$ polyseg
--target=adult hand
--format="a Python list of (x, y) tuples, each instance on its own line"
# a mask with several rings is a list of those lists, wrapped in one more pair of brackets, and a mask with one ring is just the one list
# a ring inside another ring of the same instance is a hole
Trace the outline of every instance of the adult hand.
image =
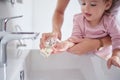
[(41, 38), (40, 39), (40, 49), (45, 48), (45, 44), (46, 40), (48, 40), (50, 38), (61, 38), (61, 33), (59, 32), (51, 32), (49, 33), (43, 33)]

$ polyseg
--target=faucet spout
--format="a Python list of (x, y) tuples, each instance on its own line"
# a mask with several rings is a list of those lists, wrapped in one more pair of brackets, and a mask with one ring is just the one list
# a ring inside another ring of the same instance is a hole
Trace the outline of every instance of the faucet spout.
[(8, 17), (0, 19), (1, 30), (4, 31), (6, 31), (7, 26), (7, 22), (12, 19), (20, 18), (24, 16), (22, 15), (18, 16)]
[(6, 32), (6, 35), (5, 36), (1, 38), (0, 45), (0, 67), (3, 67), (5, 63), (7, 66), (7, 45), (9, 41), (16, 40), (26, 39), (30, 39), (35, 40), (39, 35), (39, 33), (29, 32)]

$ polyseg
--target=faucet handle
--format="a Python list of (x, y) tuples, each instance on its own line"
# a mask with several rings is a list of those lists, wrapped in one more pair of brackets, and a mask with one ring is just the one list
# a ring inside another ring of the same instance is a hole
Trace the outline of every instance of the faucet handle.
[(6, 27), (7, 23), (9, 20), (19, 18), (23, 17), (23, 15), (21, 15), (19, 16), (7, 17), (0, 19), (0, 23), (1, 29), (2, 31), (6, 31)]
[(6, 17), (2, 19), (11, 19), (23, 17), (23, 15), (18, 16), (8, 17)]
[(17, 48), (22, 47), (26, 47), (28, 45), (24, 43), (23, 40), (17, 40), (20, 42), (17, 44)]
[(1, 18), (0, 21), (6, 22), (7, 21), (12, 19), (19, 18), (23, 17), (23, 15), (18, 16), (8, 17)]

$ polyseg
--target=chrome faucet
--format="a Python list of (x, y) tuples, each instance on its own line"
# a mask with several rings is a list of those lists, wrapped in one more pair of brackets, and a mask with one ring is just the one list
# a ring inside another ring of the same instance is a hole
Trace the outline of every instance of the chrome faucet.
[(24, 39), (22, 40), (26, 39), (30, 39), (35, 40), (39, 35), (39, 33), (29, 32), (8, 32), (8, 34), (7, 34), (1, 39), (0, 44), (0, 67), (4, 67), (2, 66), (7, 63), (7, 49), (6, 51), (7, 47), (7, 43), (10, 41), (15, 40), (19, 40)]
[(4, 68), (3, 72), (4, 70), (4, 73), (3, 80), (7, 80), (7, 45), (9, 41), (15, 40), (19, 40), (24, 39), (22, 40), (27, 39), (32, 39), (32, 40), (36, 39), (39, 35), (39, 33), (29, 32), (6, 32), (7, 34), (3, 36), (0, 42), (0, 68)]
[[(4, 68), (3, 69), (4, 76), (1, 76), (4, 78), (1, 80), (7, 80), (7, 45), (9, 41), (16, 40), (20, 40), (23, 39), (21, 40), (28, 39), (32, 39), (32, 40), (36, 39), (39, 35), (39, 33), (29, 32), (8, 32), (6, 31), (7, 23), (9, 20), (24, 17), (22, 15), (20, 16), (8, 17), (0, 19), (0, 68)], [(22, 45), (25, 46), (27, 45)]]
[(6, 31), (7, 26), (7, 22), (12, 19), (20, 18), (24, 16), (22, 15), (18, 16), (8, 17), (0, 19), (0, 31)]

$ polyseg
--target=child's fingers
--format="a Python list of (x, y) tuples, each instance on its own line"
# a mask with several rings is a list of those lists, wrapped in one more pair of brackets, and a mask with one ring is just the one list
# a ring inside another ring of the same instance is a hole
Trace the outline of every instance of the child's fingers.
[(61, 52), (61, 51), (53, 50), (52, 54), (62, 53)]
[(56, 52), (62, 52), (67, 50), (67, 47), (64, 47), (58, 44), (59, 45), (56, 44), (52, 47), (56, 54)]
[(59, 49), (57, 45), (55, 45), (51, 48), (53, 49), (53, 53), (58, 53), (59, 51)]
[(120, 68), (120, 60), (117, 56), (115, 60), (114, 58), (112, 61), (112, 65), (116, 66)]
[(112, 64), (113, 65), (120, 68), (120, 61), (119, 57), (115, 57), (115, 56), (111, 58), (107, 61), (107, 62), (108, 69), (111, 68)]
[(57, 51), (58, 49), (59, 51), (59, 46), (60, 45), (56, 44), (52, 46), (53, 50)]

